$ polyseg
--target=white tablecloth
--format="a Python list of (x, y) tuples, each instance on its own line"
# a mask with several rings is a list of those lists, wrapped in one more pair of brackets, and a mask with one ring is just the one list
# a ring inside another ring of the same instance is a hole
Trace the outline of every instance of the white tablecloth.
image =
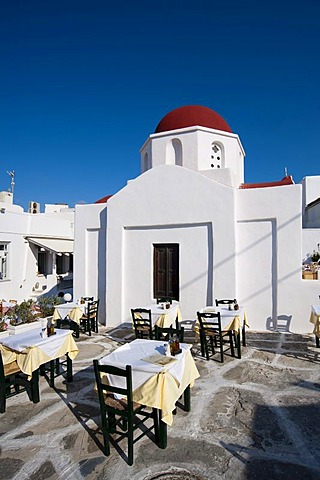
[(55, 335), (48, 337), (42, 339), (41, 334), (42, 329), (40, 327), (39, 329), (35, 329), (30, 332), (26, 332), (14, 335), (11, 335), (1, 340), (0, 343), (10, 349), (18, 352), (22, 352), (29, 348), (34, 347), (38, 347), (46, 354), (53, 357), (57, 352), (61, 346), (67, 336), (71, 334), (69, 330), (63, 330), (55, 329)]

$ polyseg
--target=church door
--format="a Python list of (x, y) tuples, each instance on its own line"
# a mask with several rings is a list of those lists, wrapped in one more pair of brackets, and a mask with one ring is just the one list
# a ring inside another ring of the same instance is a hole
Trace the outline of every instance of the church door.
[(154, 246), (154, 298), (168, 297), (179, 301), (179, 244), (158, 244)]

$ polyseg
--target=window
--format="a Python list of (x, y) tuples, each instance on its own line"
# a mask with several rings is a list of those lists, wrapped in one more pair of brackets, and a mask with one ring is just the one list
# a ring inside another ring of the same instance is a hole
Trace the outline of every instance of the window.
[(179, 244), (159, 244), (154, 246), (154, 298), (168, 297), (179, 301)]
[(212, 169), (213, 168), (219, 169), (222, 167), (223, 153), (221, 146), (218, 143), (214, 142), (211, 146), (211, 161), (210, 165)]
[(69, 272), (72, 272), (73, 268), (73, 255), (68, 255), (64, 254), (62, 255), (57, 255), (56, 258), (56, 273), (59, 274), (65, 274)]
[(8, 247), (8, 243), (0, 243), (0, 280), (4, 280), (8, 279), (9, 272), (8, 270), (9, 254)]
[(47, 275), (48, 273), (47, 269), (48, 261), (48, 253), (47, 251), (43, 249), (39, 249), (38, 252), (38, 273), (43, 275)]

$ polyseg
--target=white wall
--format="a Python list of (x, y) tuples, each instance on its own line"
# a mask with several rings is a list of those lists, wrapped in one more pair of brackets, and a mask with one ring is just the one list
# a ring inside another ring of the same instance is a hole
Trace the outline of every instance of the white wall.
[[(317, 302), (317, 282), (310, 282), (302, 280), (301, 267), (304, 246), (302, 242), (302, 215), (301, 206), (302, 188), (300, 184), (280, 187), (241, 190), (237, 191), (237, 216), (239, 224), (237, 244), (237, 282), (239, 286), (239, 300), (246, 305), (249, 323), (252, 328), (264, 331), (268, 325), (268, 320), (270, 308), (272, 309), (271, 321), (276, 322), (279, 316), (291, 317), (290, 330), (296, 332), (312, 332), (312, 326), (309, 322), (311, 304)], [(272, 294), (272, 301), (270, 305), (270, 290)]]
[(51, 236), (67, 238), (73, 238), (73, 213), (67, 214), (30, 214), (23, 211), (22, 207), (11, 205), (0, 217), (0, 241), (5, 242), (9, 242), (9, 279), (0, 281), (0, 297), (8, 300), (12, 298), (19, 302), (35, 294), (34, 290), (35, 284), (39, 284), (37, 291), (39, 296), (42, 293), (47, 293), (54, 289), (57, 283), (57, 277), (54, 269), (52, 273), (45, 276), (37, 274), (37, 256), (35, 252), (35, 247), (24, 238), (27, 236)]
[(76, 205), (75, 212), (75, 231), (74, 254), (74, 299), (87, 296), (93, 296), (100, 299), (99, 310), (99, 323), (105, 323), (106, 283), (106, 233), (107, 203), (98, 203), (100, 204)]
[(130, 320), (130, 309), (138, 305), (143, 306), (154, 302), (152, 290), (153, 242), (180, 243), (180, 304), (184, 318), (194, 318), (198, 309), (213, 301), (216, 296), (221, 296), (225, 289), (230, 292), (235, 292), (235, 262), (232, 254), (235, 250), (234, 189), (225, 187), (185, 168), (169, 165), (150, 170), (130, 183), (108, 202), (107, 257), (107, 325), (115, 325)]

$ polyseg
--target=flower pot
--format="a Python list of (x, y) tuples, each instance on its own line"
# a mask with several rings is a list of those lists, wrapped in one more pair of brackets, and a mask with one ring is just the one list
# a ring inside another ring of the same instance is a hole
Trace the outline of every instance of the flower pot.
[(36, 322), (28, 323), (24, 323), (14, 326), (9, 324), (8, 326), (8, 330), (7, 330), (11, 336), (12, 335), (22, 333), (28, 331), (39, 328), (41, 328), (41, 325), (39, 321), (34, 321)]

